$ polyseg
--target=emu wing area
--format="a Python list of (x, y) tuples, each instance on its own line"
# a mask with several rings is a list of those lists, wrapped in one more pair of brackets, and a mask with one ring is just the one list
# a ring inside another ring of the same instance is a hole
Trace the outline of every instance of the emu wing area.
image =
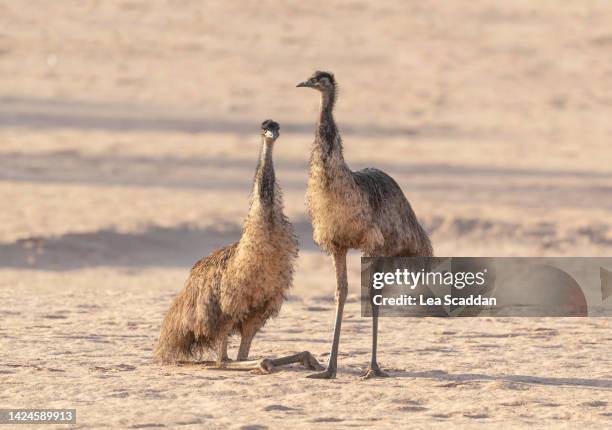
[(376, 213), (380, 213), (383, 205), (387, 201), (391, 199), (406, 199), (401, 189), (395, 180), (390, 176), (381, 170), (373, 168), (367, 168), (353, 172), (353, 177), (356, 183), (363, 193), (367, 195), (372, 210)]

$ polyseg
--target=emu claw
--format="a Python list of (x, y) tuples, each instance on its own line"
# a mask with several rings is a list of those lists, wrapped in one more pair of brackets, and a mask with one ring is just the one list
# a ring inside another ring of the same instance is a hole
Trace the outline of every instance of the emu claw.
[(375, 377), (379, 377), (386, 378), (390, 376), (389, 374), (383, 371), (379, 368), (378, 367), (374, 368), (370, 367), (361, 377), (360, 379), (365, 380), (370, 379)]
[(312, 379), (335, 379), (336, 375), (336, 370), (332, 370), (328, 368), (322, 372), (311, 374), (307, 376), (307, 378)]

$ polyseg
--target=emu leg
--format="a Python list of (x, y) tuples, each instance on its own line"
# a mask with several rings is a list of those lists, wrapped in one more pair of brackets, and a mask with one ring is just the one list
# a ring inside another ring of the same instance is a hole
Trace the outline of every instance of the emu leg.
[(268, 373), (273, 371), (280, 366), (296, 363), (300, 363), (309, 370), (323, 370), (324, 368), (309, 351), (304, 351), (300, 353), (274, 359), (265, 359), (261, 361), (261, 367)]
[(307, 376), (308, 378), (321, 379), (331, 379), (335, 378), (337, 369), (337, 359), (343, 312), (345, 302), (348, 291), (348, 287), (346, 261), (347, 249), (336, 250), (333, 254), (337, 285), (336, 292), (336, 316), (331, 350), (328, 365), (325, 371)]
[(237, 357), (237, 361), (244, 361), (248, 359), (248, 357), (252, 341), (260, 327), (262, 326), (262, 321), (257, 317), (250, 319), (243, 323), (240, 330), (241, 332), (241, 341)]
[(323, 368), (313, 355), (309, 351), (304, 351), (299, 353), (288, 356), (273, 359), (271, 358), (266, 358), (258, 360), (240, 361), (233, 361), (225, 362), (219, 367), (216, 362), (201, 362), (192, 364), (202, 364), (207, 367), (211, 367), (220, 370), (256, 371), (260, 373), (271, 373), (281, 366), (296, 363), (300, 363), (308, 369), (313, 370), (322, 370)]
[(362, 379), (369, 379), (373, 377), (388, 377), (389, 375), (381, 370), (377, 362), (377, 341), (378, 327), (379, 305), (375, 305), (373, 301), (373, 289), (374, 288), (370, 287), (369, 297), (372, 308), (372, 349), (371, 362), (369, 367), (366, 372), (362, 375)]
[(250, 334), (248, 335), (242, 335), (241, 340), (241, 341), (237, 357), (238, 362), (239, 361), (246, 361), (248, 358), (248, 356), (251, 344), (254, 337), (254, 334)]
[(229, 360), (227, 352), (227, 348), (228, 336), (226, 335), (222, 335), (220, 340), (218, 344), (217, 353), (217, 358), (216, 363), (217, 367), (222, 367), (224, 362), (230, 361)]

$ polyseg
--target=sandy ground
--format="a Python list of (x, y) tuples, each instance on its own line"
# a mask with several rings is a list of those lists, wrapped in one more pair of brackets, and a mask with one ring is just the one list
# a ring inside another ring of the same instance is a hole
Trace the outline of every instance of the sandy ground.
[(317, 68), (334, 70), (342, 89), (336, 114), (345, 140), (345, 156), (352, 167), (377, 166), (396, 177), (431, 234), (437, 255), (539, 256), (610, 255), (612, 250), (612, 154), (608, 146), (612, 135), (612, 65), (610, 61), (612, 8), (607, 1), (417, 2), (299, 2), (97, 1), (0, 2), (0, 407), (75, 407), (81, 428), (293, 428), (373, 426), (377, 428), (484, 427), (535, 427), (600, 428), (612, 426), (612, 333), (607, 319), (384, 319), (381, 324), (381, 362), (394, 378), (362, 382), (357, 377), (368, 361), (369, 319), (359, 318), (359, 255), (350, 255), (350, 301), (345, 316), (338, 380), (308, 381), (304, 370), (292, 368), (267, 376), (152, 364), (151, 354), (163, 315), (197, 258), (239, 237), (258, 151), (257, 124), (270, 116), (281, 123), (282, 135), (275, 152), (276, 174), (285, 192), (286, 208), (302, 240), (295, 285), (281, 313), (256, 339), (251, 355), (259, 357), (309, 350), (325, 361), (331, 335), (334, 284), (331, 261), (314, 246), (304, 204), (308, 154), (316, 108), (316, 94), (293, 87)]

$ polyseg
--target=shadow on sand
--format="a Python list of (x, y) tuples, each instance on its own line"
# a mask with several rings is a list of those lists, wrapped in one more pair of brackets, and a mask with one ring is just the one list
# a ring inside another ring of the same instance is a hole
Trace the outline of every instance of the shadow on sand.
[[(140, 233), (123, 233), (111, 230), (104, 230), (88, 233), (71, 233), (56, 237), (33, 237), (6, 244), (0, 244), (0, 268), (57, 271), (65, 271), (93, 267), (107, 266), (140, 268), (145, 267), (181, 267), (190, 268), (201, 258), (216, 249), (233, 243), (241, 237), (241, 227), (233, 224), (227, 224), (201, 230), (184, 224), (171, 228), (151, 227)], [(306, 221), (294, 222), (295, 231), (299, 238), (302, 250), (319, 250), (312, 241), (311, 225)]]
[[(545, 377), (525, 375), (491, 375), (476, 373), (464, 373), (452, 374), (442, 370), (435, 370), (419, 372), (404, 371), (389, 369), (390, 375), (395, 378), (407, 378), (436, 380), (449, 383), (445, 386), (452, 387), (464, 384), (496, 381), (511, 384), (508, 388), (512, 388), (512, 384), (543, 385), (565, 387), (582, 387), (607, 390), (612, 389), (612, 380), (608, 379), (568, 378)], [(360, 375), (362, 371), (351, 369), (352, 370), (343, 369), (342, 371), (356, 375)]]
[[(76, 184), (94, 186), (122, 186), (159, 187), (175, 189), (244, 190), (248, 194), (256, 165), (255, 160), (202, 157), (186, 158), (167, 156), (156, 158), (140, 156), (106, 155), (85, 156), (75, 151), (62, 151), (48, 154), (4, 153), (0, 159), (0, 180), (28, 183), (35, 182)], [(494, 198), (498, 202), (520, 206), (555, 208), (595, 206), (612, 209), (612, 200), (607, 198), (612, 192), (612, 174), (582, 171), (549, 171), (534, 169), (523, 169), (456, 166), (439, 163), (388, 163), (373, 164), (395, 177), (410, 198), (410, 190), (416, 190), (431, 194), (433, 200), (489, 202)], [(279, 159), (275, 164), (279, 174), (281, 187), (286, 191), (305, 192), (308, 168), (306, 160), (291, 160)], [(351, 166), (356, 169), (364, 167), (363, 163), (355, 163)], [(567, 183), (566, 179), (574, 179), (573, 183)]]

